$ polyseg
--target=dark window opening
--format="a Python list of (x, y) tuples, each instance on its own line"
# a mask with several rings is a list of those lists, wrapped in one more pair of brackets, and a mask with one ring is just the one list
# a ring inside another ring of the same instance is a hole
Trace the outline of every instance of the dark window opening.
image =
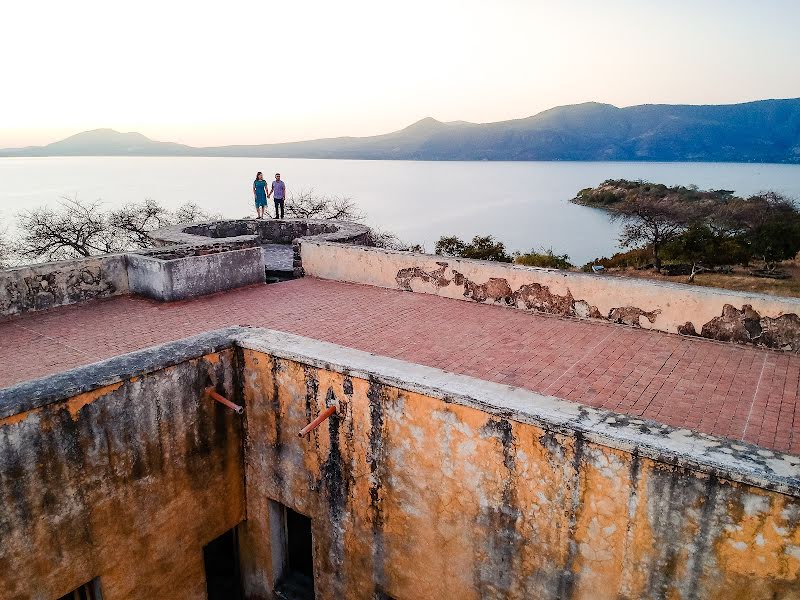
[(276, 582), (275, 593), (278, 598), (289, 600), (313, 600), (315, 596), (313, 568), (313, 542), (311, 526), (311, 519), (277, 503), (271, 503), (271, 527), (278, 529), (272, 535), (273, 553), (281, 558), (274, 565), (276, 569)]
[(209, 543), (203, 550), (207, 589), (207, 596), (209, 600), (235, 600), (243, 598), (243, 592), (241, 584), (237, 528), (233, 528)]
[(58, 598), (58, 600), (102, 600), (102, 597), (99, 578), (95, 578), (76, 589)]

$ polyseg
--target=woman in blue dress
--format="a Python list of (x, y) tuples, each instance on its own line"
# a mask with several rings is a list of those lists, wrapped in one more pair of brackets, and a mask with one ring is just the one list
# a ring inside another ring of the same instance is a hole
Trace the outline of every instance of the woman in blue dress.
[(255, 180), (253, 184), (253, 190), (257, 215), (256, 219), (263, 219), (265, 212), (267, 200), (267, 193), (266, 189), (267, 183), (264, 179), (262, 172), (258, 172)]

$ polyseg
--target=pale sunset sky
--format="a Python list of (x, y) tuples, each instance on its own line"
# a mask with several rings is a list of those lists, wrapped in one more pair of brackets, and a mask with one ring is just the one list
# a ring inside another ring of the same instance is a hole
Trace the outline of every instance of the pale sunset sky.
[(394, 131), (428, 115), (441, 120), (494, 121), (525, 117), (554, 106), (594, 100), (622, 106), (647, 103), (715, 104), (800, 96), (800, 0), (563, 0), (408, 0), (390, 3), (372, 0), (302, 1), (140, 0), (136, 2), (27, 0), (2, 2), (0, 17), (0, 147), (46, 144), (84, 130), (106, 127), (142, 133), (154, 139), (201, 146), (279, 142), (344, 135), (369, 135)]

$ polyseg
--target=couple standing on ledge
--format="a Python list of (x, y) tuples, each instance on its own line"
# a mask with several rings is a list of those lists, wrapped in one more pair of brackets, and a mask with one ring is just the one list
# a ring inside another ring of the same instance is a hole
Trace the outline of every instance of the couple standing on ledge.
[(255, 180), (253, 184), (253, 190), (257, 215), (256, 219), (263, 219), (266, 212), (267, 199), (272, 194), (275, 206), (275, 218), (281, 220), (284, 216), (285, 182), (281, 181), (279, 172), (275, 174), (275, 181), (272, 182), (270, 191), (267, 190), (267, 182), (264, 180), (262, 172), (258, 172)]

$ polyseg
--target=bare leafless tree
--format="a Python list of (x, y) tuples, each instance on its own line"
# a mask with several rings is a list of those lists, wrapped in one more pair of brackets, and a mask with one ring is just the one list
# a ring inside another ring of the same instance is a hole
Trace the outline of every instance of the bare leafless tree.
[(9, 268), (11, 252), (8, 241), (6, 228), (0, 222), (0, 269)]
[(91, 202), (66, 197), (55, 207), (44, 206), (18, 214), (18, 233), (10, 245), (11, 253), (21, 263), (45, 260), (63, 260), (101, 254), (153, 247), (152, 231), (181, 222), (219, 219), (219, 215), (210, 215), (193, 202), (183, 205), (173, 213), (152, 199), (108, 211), (104, 210), (100, 201)]
[(220, 213), (211, 213), (203, 209), (197, 204), (193, 202), (188, 202), (179, 207), (174, 213), (174, 223), (182, 223), (223, 220), (224, 216)]
[(152, 199), (147, 199), (141, 203), (129, 204), (119, 209), (110, 211), (107, 216), (108, 226), (115, 239), (115, 244), (122, 249), (148, 248), (152, 246), (152, 239), (150, 235), (153, 231), (168, 226), (174, 222), (174, 217), (168, 210)]
[(419, 244), (412, 244), (402, 241), (395, 233), (373, 226), (370, 230), (370, 241), (372, 246), (380, 248), (384, 248), (392, 250), (416, 252), (424, 252), (424, 247)]
[(292, 218), (307, 219), (311, 218), (320, 219), (328, 219), (352, 221), (363, 221), (366, 216), (358, 207), (354, 200), (349, 197), (334, 195), (319, 195), (313, 190), (302, 190), (295, 194), (290, 194), (287, 198), (285, 204), (286, 215)]
[(744, 243), (749, 252), (749, 256), (763, 261), (769, 271), (774, 270), (778, 263), (795, 257), (800, 249), (800, 211), (794, 200), (774, 191), (768, 191), (745, 198), (733, 198), (715, 212), (715, 220), (721, 227)]
[(62, 260), (118, 251), (120, 247), (109, 225), (108, 215), (102, 211), (100, 201), (84, 202), (74, 198), (64, 197), (56, 208), (44, 206), (23, 212), (18, 215), (18, 236), (12, 243), (12, 250), (22, 261), (41, 260)]

